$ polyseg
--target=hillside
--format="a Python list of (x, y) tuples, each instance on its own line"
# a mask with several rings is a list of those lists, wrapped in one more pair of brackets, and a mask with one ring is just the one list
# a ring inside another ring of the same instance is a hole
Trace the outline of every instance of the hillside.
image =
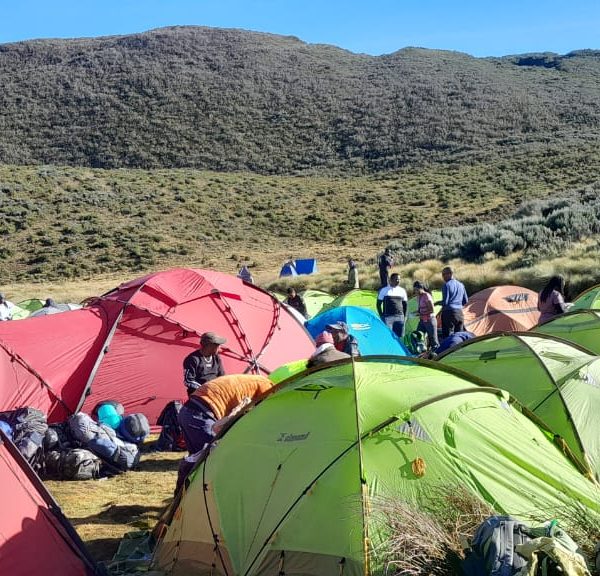
[(408, 48), (379, 58), (351, 53), (332, 46), (307, 44), (295, 38), (242, 31), (179, 26), (128, 36), (72, 40), (43, 40), (0, 45), (0, 164), (50, 164), (107, 168), (187, 168), (279, 174), (310, 172), (362, 173), (390, 170), (432, 162), (486, 162), (519, 153), (536, 153), (567, 148), (576, 152), (598, 145), (600, 120), (600, 53), (588, 50), (564, 55), (546, 54), (480, 59), (457, 53)]
[[(591, 149), (583, 156), (568, 150), (561, 154), (523, 154), (501, 162), (458, 166), (435, 165), (422, 169), (407, 169), (391, 174), (348, 178), (268, 176), (247, 173), (227, 174), (189, 170), (108, 170), (46, 166), (30, 167), (0, 166), (0, 257), (2, 261), (2, 283), (91, 277), (102, 274), (123, 272), (128, 276), (144, 271), (176, 265), (192, 265), (234, 272), (241, 261), (253, 263), (255, 272), (276, 271), (287, 257), (318, 257), (321, 262), (341, 263), (350, 255), (365, 263), (393, 240), (397, 253), (423, 258), (442, 256), (438, 248), (414, 251), (420, 240), (436, 245), (432, 232), (454, 226), (483, 222), (500, 223), (525, 202), (551, 196), (571, 196), (576, 188), (600, 189), (596, 182), (600, 167), (600, 149)], [(465, 237), (471, 242), (472, 231)]]

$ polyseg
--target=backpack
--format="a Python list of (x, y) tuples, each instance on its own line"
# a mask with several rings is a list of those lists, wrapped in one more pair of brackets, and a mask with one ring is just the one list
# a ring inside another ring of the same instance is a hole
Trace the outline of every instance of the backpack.
[(469, 576), (512, 576), (527, 564), (527, 560), (515, 552), (515, 546), (532, 540), (529, 534), (530, 528), (526, 525), (509, 516), (492, 516), (479, 525), (471, 542), (471, 546), (466, 552), (465, 558), (462, 563), (463, 572)]
[(114, 454), (111, 461), (119, 470), (125, 471), (130, 470), (139, 464), (140, 457), (140, 453), (137, 445), (119, 440), (117, 438), (117, 449)]
[(170, 401), (164, 408), (158, 418), (157, 424), (163, 427), (154, 448), (159, 451), (185, 451), (186, 447), (183, 433), (178, 421), (178, 414), (183, 404), (178, 401)]
[[(87, 450), (79, 448), (75, 448), (60, 453), (58, 464), (56, 461), (56, 455), (53, 453), (53, 459), (52, 466), (58, 469), (58, 476), (64, 480), (86, 480), (95, 479), (99, 477), (101, 473), (101, 466), (102, 462), (100, 458), (91, 452)], [(49, 463), (47, 458), (47, 467)]]
[(101, 424), (106, 424), (115, 430), (121, 422), (124, 415), (124, 408), (122, 404), (113, 400), (109, 400), (107, 401), (103, 401), (97, 404), (93, 409), (91, 414), (93, 418)]
[(137, 444), (143, 442), (150, 432), (150, 428), (149, 423), (145, 415), (140, 413), (128, 415), (123, 419), (118, 428), (118, 433), (125, 441)]
[(43, 448), (44, 436), (48, 428), (45, 413), (33, 408), (26, 407), (2, 413), (2, 419), (8, 423), (12, 430), (12, 440), (19, 451), (36, 472), (40, 472), (43, 467)]
[(411, 353), (417, 355), (421, 354), (427, 350), (427, 336), (425, 332), (419, 331), (413, 331), (410, 335), (408, 340), (408, 347)]

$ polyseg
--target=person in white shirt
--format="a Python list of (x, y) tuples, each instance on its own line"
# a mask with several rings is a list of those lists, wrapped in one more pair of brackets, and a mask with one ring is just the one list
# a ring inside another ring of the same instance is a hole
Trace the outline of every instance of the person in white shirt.
[(6, 299), (4, 294), (0, 293), (0, 321), (12, 320), (12, 317), (14, 309), (14, 304), (7, 300)]
[(400, 281), (398, 273), (395, 273), (390, 276), (389, 285), (381, 288), (378, 294), (377, 303), (377, 309), (380, 316), (389, 328), (400, 338), (404, 338), (404, 329), (407, 310), (407, 293), (405, 289), (399, 285)]

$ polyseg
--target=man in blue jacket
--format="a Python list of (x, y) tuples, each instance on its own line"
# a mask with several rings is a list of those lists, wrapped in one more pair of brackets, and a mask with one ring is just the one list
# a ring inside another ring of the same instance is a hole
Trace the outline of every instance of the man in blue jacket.
[(442, 337), (446, 338), (452, 333), (464, 331), (464, 323), (463, 306), (468, 303), (468, 297), (464, 285), (453, 277), (453, 270), (449, 267), (445, 267), (442, 271), (442, 275), (444, 282), (442, 289), (442, 298), (441, 302), (442, 308), (441, 314), (442, 326)]

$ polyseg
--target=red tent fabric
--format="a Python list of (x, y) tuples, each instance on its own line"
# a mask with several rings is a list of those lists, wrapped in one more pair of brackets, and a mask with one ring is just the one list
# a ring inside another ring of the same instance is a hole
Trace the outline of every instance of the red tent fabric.
[(90, 576), (96, 574), (96, 569), (83, 544), (60, 510), (58, 506), (13, 445), (0, 433), (0, 510), (0, 574), (14, 576), (30, 576), (34, 575), (55, 576)]
[(495, 332), (518, 331), (527, 331), (538, 323), (540, 314), (537, 308), (538, 296), (536, 292), (522, 287), (509, 285), (493, 287), (480, 291), (469, 297), (469, 302), (464, 309), (464, 317), (465, 329), (479, 336)]
[(123, 403), (127, 412), (143, 412), (153, 425), (167, 401), (185, 397), (182, 366), (184, 357), (198, 347), (199, 335), (206, 331), (214, 331), (228, 339), (221, 352), (226, 373), (268, 373), (283, 364), (308, 357), (314, 350), (312, 339), (301, 325), (268, 293), (235, 277), (217, 272), (193, 269), (173, 269), (133, 280), (94, 300), (84, 309), (50, 316), (0, 324), (0, 411), (30, 405), (48, 412), (50, 420), (56, 421), (77, 410), (83, 400), (83, 411), (90, 411), (99, 400), (116, 399)]

